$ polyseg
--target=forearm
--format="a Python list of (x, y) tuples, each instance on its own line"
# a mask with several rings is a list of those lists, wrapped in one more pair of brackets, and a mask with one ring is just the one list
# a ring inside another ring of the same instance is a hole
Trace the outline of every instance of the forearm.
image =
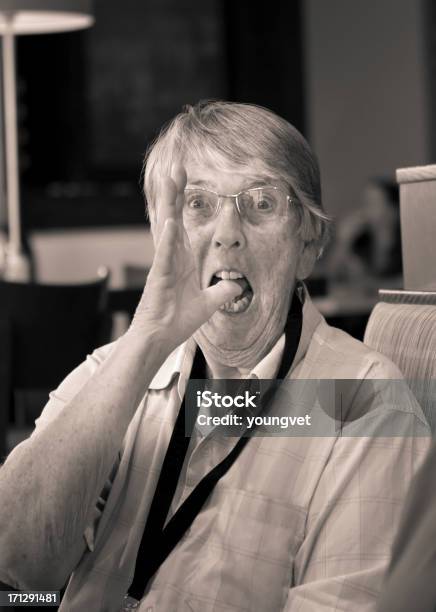
[(155, 335), (146, 335), (143, 340), (126, 334), (117, 344), (107, 358), (71, 401), (55, 418), (16, 450), (0, 470), (0, 566), (11, 571), (16, 581), (29, 584), (40, 581), (38, 576), (63, 567), (71, 572), (83, 552), (83, 532), (91, 517), (96, 501), (114, 462), (129, 424), (153, 376), (166, 357), (163, 346)]
[(83, 552), (83, 532), (92, 517), (96, 501), (114, 462), (129, 424), (155, 373), (171, 351), (181, 344), (206, 322), (222, 304), (241, 294), (241, 287), (235, 281), (225, 280), (204, 289), (200, 287), (198, 270), (183, 227), (183, 205), (186, 174), (182, 167), (173, 166), (174, 179), (163, 177), (160, 188), (156, 254), (144, 290), (129, 330), (98, 369), (73, 398), (53, 419), (14, 452), (0, 471), (0, 581), (11, 576), (14, 583), (30, 587), (39, 583), (39, 576), (52, 572), (62, 579), (76, 566)]

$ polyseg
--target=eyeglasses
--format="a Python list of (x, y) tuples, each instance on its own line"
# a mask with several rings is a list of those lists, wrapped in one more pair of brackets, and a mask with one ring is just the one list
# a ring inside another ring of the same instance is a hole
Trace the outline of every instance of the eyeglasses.
[(201, 188), (188, 188), (184, 190), (184, 206), (183, 213), (186, 221), (198, 224), (206, 223), (220, 212), (224, 198), (232, 198), (236, 205), (239, 215), (253, 224), (260, 224), (289, 215), (289, 203), (296, 203), (295, 199), (278, 187), (272, 186), (261, 186), (242, 191), (237, 194), (225, 195)]

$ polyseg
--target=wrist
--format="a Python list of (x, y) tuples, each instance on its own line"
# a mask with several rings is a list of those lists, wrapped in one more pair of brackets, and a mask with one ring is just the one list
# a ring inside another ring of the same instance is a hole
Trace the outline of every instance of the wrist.
[(141, 360), (141, 362), (147, 363), (147, 367), (157, 371), (172, 351), (173, 349), (162, 331), (158, 329), (148, 330), (140, 330), (130, 327), (124, 335), (120, 337), (117, 343), (117, 350), (126, 356), (128, 355)]

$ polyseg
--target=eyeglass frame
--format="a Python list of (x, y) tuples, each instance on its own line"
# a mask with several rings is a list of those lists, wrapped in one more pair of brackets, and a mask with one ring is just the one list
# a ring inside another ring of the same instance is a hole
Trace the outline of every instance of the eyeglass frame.
[(266, 188), (272, 189), (287, 196), (286, 197), (288, 204), (293, 203), (300, 203), (297, 198), (285, 193), (284, 189), (273, 185), (260, 185), (262, 186), (244, 189), (236, 194), (220, 194), (213, 190), (200, 187), (190, 187), (184, 189), (184, 193), (196, 191), (201, 191), (214, 194), (217, 198), (217, 204), (213, 216), (216, 217), (221, 210), (223, 198), (232, 198), (235, 202), (238, 213), (242, 220), (244, 217), (239, 204), (238, 199), (243, 193), (254, 191), (259, 191)]

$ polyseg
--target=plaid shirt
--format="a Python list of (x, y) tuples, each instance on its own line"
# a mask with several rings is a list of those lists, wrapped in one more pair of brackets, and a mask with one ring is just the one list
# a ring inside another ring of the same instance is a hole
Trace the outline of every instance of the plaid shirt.
[[(429, 432), (419, 407), (404, 384), (401, 401), (375, 408), (377, 403), (357, 406), (360, 417), (354, 424), (354, 437), (252, 437), (229, 472), (222, 478), (191, 527), (155, 575), (139, 608), (141, 612), (287, 612), (374, 611), (404, 498), (411, 479), (430, 443)], [(88, 549), (72, 575), (60, 610), (71, 612), (115, 612), (121, 609), (123, 597), (132, 579), (136, 555), (159, 473), (192, 364), (194, 345), (191, 340), (170, 356), (153, 380), (126, 433), (119, 460), (96, 507), (94, 519), (84, 533)], [(342, 332), (328, 326), (307, 296), (303, 311), (303, 330), (297, 354), (288, 377), (295, 379), (402, 379), (399, 370), (388, 360)], [(236, 439), (211, 436), (191, 441), (170, 512), (174, 512), (201, 478), (228, 454)], [(71, 374), (52, 395), (37, 425), (42, 428), (76, 393), (110, 352), (110, 345), (99, 349)], [(264, 379), (275, 375), (284, 345), (283, 336), (265, 359), (250, 374)], [(386, 424), (395, 426), (402, 436), (379, 437)]]

